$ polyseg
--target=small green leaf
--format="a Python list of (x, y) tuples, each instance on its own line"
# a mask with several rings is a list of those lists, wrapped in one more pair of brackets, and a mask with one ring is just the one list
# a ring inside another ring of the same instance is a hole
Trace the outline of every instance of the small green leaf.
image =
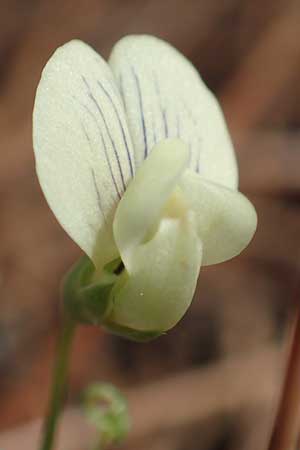
[(130, 421), (128, 411), (127, 402), (123, 395), (111, 384), (101, 383), (96, 383), (89, 386), (83, 393), (83, 411), (88, 421), (96, 428), (99, 433), (99, 437), (98, 444), (95, 448), (103, 450), (105, 448), (109, 445), (122, 441), (128, 433), (130, 426)]

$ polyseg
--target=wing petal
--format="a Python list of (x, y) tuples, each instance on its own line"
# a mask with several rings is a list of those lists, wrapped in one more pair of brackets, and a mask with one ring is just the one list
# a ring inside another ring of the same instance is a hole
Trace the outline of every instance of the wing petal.
[(237, 256), (250, 242), (255, 232), (257, 224), (257, 217), (256, 212), (252, 204), (244, 195), (237, 191), (209, 181), (188, 169), (183, 175), (179, 185), (185, 195), (190, 208), (195, 212), (195, 219), (198, 235), (202, 242), (203, 246), (203, 265), (208, 265), (222, 262)]

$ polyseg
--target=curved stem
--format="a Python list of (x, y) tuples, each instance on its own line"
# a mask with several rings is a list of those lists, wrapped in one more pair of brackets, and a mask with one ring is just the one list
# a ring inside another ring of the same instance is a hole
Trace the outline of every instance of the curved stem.
[(62, 329), (58, 341), (56, 359), (54, 368), (52, 385), (47, 415), (45, 419), (44, 427), (41, 441), (40, 450), (51, 450), (53, 447), (55, 434), (57, 423), (64, 397), (66, 386), (67, 375), (71, 346), (75, 329), (75, 323), (70, 319), (65, 317)]
[(269, 448), (269, 450), (296, 450), (297, 446), (297, 441), (299, 437), (300, 423), (300, 307), (297, 305), (297, 309), (291, 348), (287, 370), (283, 387), (282, 395), (278, 411)]

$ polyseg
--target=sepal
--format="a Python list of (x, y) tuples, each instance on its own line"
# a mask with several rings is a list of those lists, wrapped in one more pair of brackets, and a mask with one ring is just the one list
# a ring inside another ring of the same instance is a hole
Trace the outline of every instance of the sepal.
[(110, 316), (113, 309), (113, 297), (110, 293), (118, 280), (118, 289), (124, 276), (120, 259), (111, 262), (105, 267), (100, 276), (96, 273), (95, 268), (91, 260), (84, 255), (70, 270), (63, 279), (62, 287), (64, 306), (71, 318), (77, 322), (85, 324), (102, 325), (111, 333), (130, 340), (138, 342), (146, 342), (154, 339), (164, 333), (160, 331), (141, 331), (117, 324), (112, 322)]
[(101, 324), (110, 311), (112, 306), (110, 302), (110, 293), (118, 277), (117, 275), (113, 273), (114, 266), (113, 264), (107, 270), (103, 270), (99, 278), (96, 276), (95, 267), (92, 262), (87, 256), (83, 256), (71, 269), (66, 275), (63, 281), (63, 299), (65, 308), (72, 318), (74, 320), (81, 323), (97, 325)]

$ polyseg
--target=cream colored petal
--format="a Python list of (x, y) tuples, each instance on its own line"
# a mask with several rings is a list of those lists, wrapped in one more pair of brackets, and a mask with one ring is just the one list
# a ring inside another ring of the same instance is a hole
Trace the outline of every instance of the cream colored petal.
[(134, 179), (130, 182), (128, 187), (117, 208), (113, 226), (115, 241), (126, 268), (130, 271), (132, 259), (132, 253), (136, 247), (149, 237), (149, 233), (154, 232), (154, 227), (158, 225), (162, 212), (180, 177), (186, 168), (189, 160), (189, 151), (186, 145), (178, 139), (169, 139), (160, 142), (154, 149), (138, 170)]
[(136, 162), (138, 167), (151, 151), (155, 143), (166, 138), (180, 138), (188, 145), (191, 151), (190, 168), (199, 173), (206, 178), (232, 188), (237, 188), (237, 168), (234, 152), (221, 109), (213, 94), (209, 91), (193, 66), (186, 58), (166, 42), (151, 36), (143, 35), (125, 37), (116, 44), (109, 59), (109, 63), (114, 73), (124, 100), (129, 126), (134, 144)]
[(202, 250), (201, 243), (196, 233), (192, 216), (181, 218), (164, 218), (161, 222), (158, 230), (153, 239), (142, 245), (136, 247), (132, 255), (132, 273), (124, 273), (122, 281), (118, 284), (113, 292), (113, 310), (112, 315), (109, 319), (112, 323), (140, 331), (149, 332), (163, 332), (173, 327), (184, 315), (191, 303), (196, 286), (201, 263)]
[(240, 253), (250, 242), (255, 232), (257, 224), (257, 216), (253, 205), (248, 201), (246, 197), (239, 192), (209, 181), (188, 169), (184, 174), (179, 184), (188, 202), (189, 206), (196, 214), (196, 223), (198, 235), (203, 244), (203, 265), (208, 265), (222, 262), (232, 258)]
[(33, 138), (37, 172), (42, 189), (50, 206), (58, 220), (67, 232), (95, 263), (100, 266), (117, 255), (112, 233), (112, 219), (116, 206), (135, 171), (135, 166), (131, 140), (126, 122), (123, 104), (109, 66), (91, 47), (79, 41), (72, 41), (57, 50), (45, 66), (37, 91), (33, 116)]

